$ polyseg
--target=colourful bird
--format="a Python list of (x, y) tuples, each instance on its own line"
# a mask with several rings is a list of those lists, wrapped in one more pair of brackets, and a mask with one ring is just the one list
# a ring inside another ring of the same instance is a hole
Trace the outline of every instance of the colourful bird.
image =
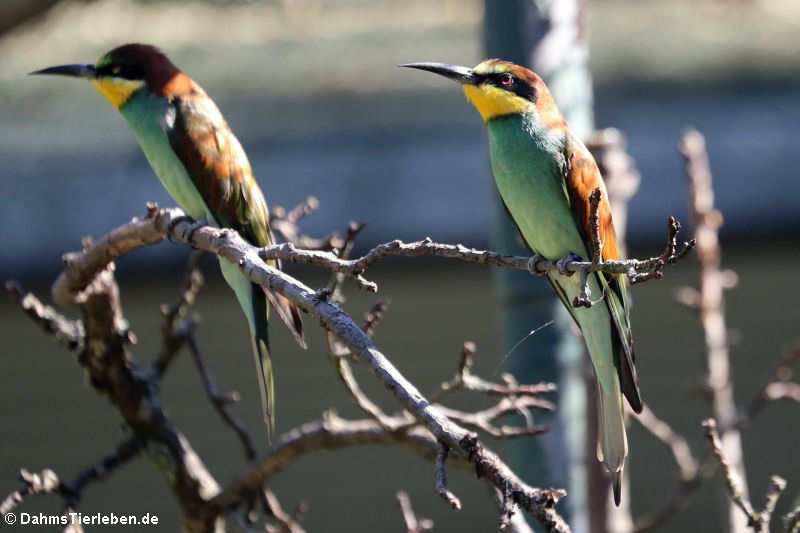
[[(126, 119), (152, 168), (169, 194), (191, 218), (224, 228), (232, 228), (251, 244), (260, 247), (273, 244), (267, 205), (242, 147), (213, 101), (197, 83), (179, 69), (157, 48), (142, 44), (127, 44), (109, 51), (95, 64), (76, 64), (51, 67), (31, 73), (68, 76), (87, 79)], [(247, 318), (252, 338), (253, 351), (259, 373), (259, 385), (262, 407), (269, 431), (274, 428), (274, 381), (269, 348), (268, 328), (269, 300), (301, 346), (305, 348), (301, 318), (297, 307), (281, 295), (265, 291), (245, 278), (236, 265), (220, 258), (220, 266), (225, 280), (233, 290)]]
[[(504, 204), (529, 248), (547, 259), (556, 260), (574, 255), (589, 259), (591, 250), (590, 227), (590, 194), (599, 187), (602, 195), (598, 210), (603, 260), (615, 260), (620, 258), (604, 182), (592, 156), (585, 146), (569, 129), (543, 80), (531, 70), (505, 61), (490, 58), (473, 68), (437, 63), (413, 63), (402, 66), (432, 72), (461, 83), (468, 99), (477, 109), (487, 126), (493, 175)], [(550, 271), (547, 276), (553, 288), (581, 330), (593, 365), (597, 384), (599, 423), (598, 458), (612, 475), (615, 501), (619, 506), (621, 476), (628, 449), (623, 414), (623, 393), (635, 412), (641, 412), (642, 406), (635, 367), (625, 275), (614, 275), (598, 272), (589, 278), (591, 295), (602, 295), (602, 300), (589, 307), (576, 307), (571, 303), (580, 291), (579, 276)]]

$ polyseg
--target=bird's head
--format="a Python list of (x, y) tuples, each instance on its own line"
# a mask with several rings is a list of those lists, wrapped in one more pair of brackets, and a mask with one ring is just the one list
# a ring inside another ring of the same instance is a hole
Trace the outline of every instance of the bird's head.
[(185, 75), (155, 46), (140, 44), (127, 44), (116, 48), (105, 54), (94, 64), (74, 64), (51, 67), (30, 73), (38, 75), (44, 74), (68, 76), (87, 79), (118, 110), (139, 90), (147, 90), (158, 96), (168, 96)]
[(515, 114), (528, 114), (542, 121), (545, 126), (553, 126), (564, 122), (545, 83), (537, 74), (528, 69), (510, 62), (497, 59), (487, 59), (473, 68), (447, 64), (430, 62), (405, 64), (401, 66), (432, 72), (461, 83), (468, 99), (477, 109), (486, 123), (497, 117)]

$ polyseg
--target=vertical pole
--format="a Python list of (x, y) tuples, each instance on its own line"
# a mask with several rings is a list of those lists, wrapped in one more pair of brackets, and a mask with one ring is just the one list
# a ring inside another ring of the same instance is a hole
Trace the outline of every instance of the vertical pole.
[[(554, 413), (538, 415), (537, 422), (550, 426), (550, 432), (533, 439), (523, 439), (509, 443), (512, 461), (518, 473), (534, 485), (564, 487), (570, 493), (563, 513), (576, 532), (587, 531), (587, 483), (584, 465), (586, 412), (583, 343), (570, 332), (571, 320), (545, 280), (523, 273), (499, 269), (496, 274), (496, 285), (501, 311), (504, 353), (534, 329), (550, 320), (555, 320), (556, 326), (545, 329), (520, 345), (507, 359), (507, 367), (521, 382), (552, 381), (558, 384), (557, 409)], [(582, 0), (485, 0), (485, 41), (487, 56), (505, 59), (530, 67), (543, 77), (571, 128), (579, 137), (586, 139), (593, 128), (591, 77), (588, 70), (588, 38), (586, 30), (585, 6)], [(492, 248), (507, 253), (527, 253), (498, 196), (496, 196), (496, 221), (492, 238)]]

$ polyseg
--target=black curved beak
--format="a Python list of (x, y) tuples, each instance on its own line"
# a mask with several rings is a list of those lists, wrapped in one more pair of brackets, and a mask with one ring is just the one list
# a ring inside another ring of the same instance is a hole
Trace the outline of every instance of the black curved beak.
[(453, 80), (457, 81), (462, 84), (468, 84), (472, 85), (477, 84), (477, 78), (473, 70), (469, 68), (461, 66), (434, 62), (419, 62), (400, 65), (401, 67), (412, 68), (432, 72)]
[(82, 78), (94, 78), (96, 75), (96, 71), (94, 66), (89, 64), (73, 64), (71, 65), (67, 65), (55, 66), (36, 71), (29, 73), (31, 75), (57, 75)]

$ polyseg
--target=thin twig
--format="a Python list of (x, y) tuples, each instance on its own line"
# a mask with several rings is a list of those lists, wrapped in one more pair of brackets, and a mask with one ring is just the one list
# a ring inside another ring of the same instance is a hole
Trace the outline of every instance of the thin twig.
[(408, 495), (405, 491), (398, 491), (396, 497), (401, 510), (406, 527), (407, 533), (421, 533), (433, 529), (435, 523), (431, 520), (426, 518), (418, 519), (412, 507), (410, 499)]
[(437, 492), (442, 499), (446, 502), (455, 510), (462, 510), (462, 505), (458, 497), (451, 491), (447, 488), (447, 479), (445, 463), (449, 454), (449, 447), (445, 444), (440, 442), (435, 462), (435, 483)]
[[(690, 185), (690, 214), (695, 227), (697, 254), (701, 266), (699, 287), (700, 299), (700, 318), (704, 333), (706, 349), (707, 382), (710, 392), (713, 416), (725, 430), (720, 439), (723, 452), (741, 484), (739, 489), (744, 499), (748, 494), (740, 433), (734, 426), (738, 416), (730, 373), (729, 345), (725, 320), (724, 275), (721, 271), (721, 250), (718, 233), (723, 217), (715, 207), (711, 172), (703, 136), (697, 130), (689, 130), (681, 137), (680, 150), (685, 160), (686, 172)], [(734, 509), (730, 507), (728, 515), (728, 529), (733, 533), (741, 533), (747, 526)]]
[(769, 401), (784, 399), (800, 402), (800, 384), (789, 381), (793, 376), (793, 367), (800, 359), (800, 347), (796, 347), (778, 361), (771, 370), (760, 389), (748, 406), (744, 415), (740, 417), (737, 423), (740, 427), (745, 425), (763, 409)]
[(82, 347), (85, 337), (83, 322), (69, 320), (51, 307), (44, 304), (33, 294), (25, 291), (17, 281), (6, 281), (6, 290), (11, 298), (42, 330), (55, 336), (58, 341), (70, 351), (79, 351)]
[(277, 525), (268, 524), (265, 530), (269, 533), (306, 533), (300, 524), (301, 520), (308, 511), (308, 505), (304, 502), (300, 502), (297, 506), (294, 512), (290, 514), (283, 510), (274, 492), (269, 489), (263, 489), (263, 500), (268, 512)]
[[(392, 241), (376, 246), (361, 258), (350, 260), (341, 259), (330, 252), (299, 249), (290, 242), (260, 249), (259, 254), (263, 260), (277, 259), (298, 263), (315, 265), (352, 277), (360, 288), (373, 292), (377, 292), (377, 284), (362, 277), (367, 267), (385, 257), (390, 256), (416, 257), (428, 255), (461, 260), (466, 262), (489, 265), (520, 270), (530, 270), (533, 265), (536, 274), (552, 271), (558, 271), (560, 267), (569, 272), (592, 272), (601, 271), (614, 274), (626, 274), (635, 282), (661, 278), (662, 274), (653, 273), (662, 271), (664, 264), (670, 264), (682, 259), (693, 246), (693, 240), (685, 243), (683, 248), (672, 256), (663, 255), (642, 260), (632, 259), (621, 261), (604, 261), (594, 264), (590, 261), (568, 260), (559, 266), (558, 261), (546, 259), (540, 256), (534, 256), (535, 260), (531, 266), (531, 257), (511, 256), (488, 251), (472, 249), (459, 244), (455, 245), (437, 243), (428, 238), (424, 240), (408, 243), (398, 240)], [(667, 239), (673, 239), (674, 235), (669, 234)]]
[[(473, 358), (476, 351), (476, 346), (474, 342), (468, 341), (462, 344), (460, 363), (456, 375), (451, 379), (440, 384), (439, 389), (430, 394), (431, 401), (438, 401), (447, 394), (456, 391), (465, 390), (499, 396), (521, 396), (526, 395), (535, 396), (556, 391), (557, 387), (554, 383), (545, 383), (520, 385), (512, 382), (509, 385), (509, 379), (514, 379), (509, 375), (502, 375), (507, 382), (505, 385), (488, 381), (472, 373)], [(540, 399), (541, 404), (537, 406), (546, 409), (554, 408), (549, 402)]]
[[(59, 480), (57, 475), (50, 469), (46, 469), (39, 473), (32, 473), (22, 468), (19, 475), (23, 485), (20, 489), (14, 491), (7, 496), (0, 504), (0, 515), (4, 517), (7, 514), (13, 511), (18, 505), (22, 503), (27, 496), (46, 493), (51, 493), (57, 491), (59, 487)], [(6, 522), (12, 525), (13, 522)]]
[(238, 394), (224, 395), (219, 392), (214, 378), (208, 368), (197, 344), (193, 327), (186, 336), (186, 343), (192, 356), (198, 371), (201, 376), (207, 396), (212, 405), (227, 426), (232, 429), (240, 441), (246, 458), (251, 461), (257, 454), (251, 437), (242, 420), (229, 411), (230, 405), (238, 401)]
[(633, 417), (641, 426), (669, 448), (678, 467), (680, 479), (685, 480), (691, 479), (697, 473), (698, 465), (685, 438), (675, 432), (667, 423), (656, 416), (649, 407), (645, 404), (641, 413), (637, 416)]
[(715, 421), (707, 418), (702, 424), (705, 429), (705, 436), (711, 447), (713, 453), (722, 469), (725, 479), (727, 491), (732, 502), (744, 512), (748, 520), (747, 525), (757, 533), (768, 533), (770, 520), (778, 499), (786, 486), (786, 481), (778, 476), (772, 476), (765, 499), (764, 509), (760, 512), (755, 511), (744, 490), (743, 481), (730, 464), (725, 454)]
[(91, 482), (102, 480), (115, 470), (137, 456), (143, 450), (145, 443), (136, 436), (132, 436), (118, 445), (117, 450), (81, 472), (70, 482), (59, 485), (59, 491), (64, 497), (68, 507), (74, 508), (78, 502), (86, 485)]
[(202, 258), (207, 252), (201, 251), (194, 251), (188, 260), (185, 274), (178, 297), (172, 305), (162, 305), (160, 310), (163, 317), (162, 330), (162, 349), (152, 365), (151, 370), (155, 375), (161, 377), (166, 371), (168, 367), (185, 343), (188, 336), (193, 330), (195, 325), (193, 320), (185, 318), (189, 308), (194, 302), (199, 291), (204, 283), (204, 278), (199, 265)]
[(284, 241), (289, 242), (302, 249), (331, 251), (342, 248), (344, 241), (338, 234), (333, 233), (323, 238), (314, 238), (300, 234), (299, 221), (319, 208), (319, 202), (316, 197), (310, 196), (305, 201), (300, 203), (287, 213), (282, 207), (278, 206), (273, 207), (270, 214), (270, 227), (274, 233), (278, 234)]
[[(473, 433), (451, 421), (426, 399), (397, 369), (340, 307), (292, 277), (266, 264), (259, 256), (259, 251), (247, 243), (236, 232), (197, 225), (179, 217), (185, 216), (180, 210), (168, 209), (157, 211), (152, 209), (147, 220), (130, 224), (111, 233), (115, 235), (125, 234), (126, 238), (114, 242), (114, 253), (107, 256), (110, 237), (104, 239), (84, 253), (74, 257), (65, 280), (60, 282), (67, 294), (79, 296), (82, 289), (78, 281), (91, 278), (95, 273), (104, 269), (109, 256), (116, 257), (140, 244), (162, 240), (168, 231), (174, 240), (189, 244), (196, 248), (210, 251), (239, 266), (241, 273), (252, 282), (284, 296), (318, 319), (325, 328), (335, 333), (345, 346), (369, 365), (383, 385), (392, 392), (399, 403), (454, 453), (466, 458), (471, 462), (477, 474), (492, 486), (508, 487), (514, 501), (523, 509), (528, 510), (547, 531), (569, 531), (569, 527), (555, 511), (554, 506), (565, 495), (565, 491), (533, 488), (525, 483), (493, 452), (483, 445)], [(249, 498), (252, 488), (245, 491), (240, 483), (225, 490), (216, 501), (229, 503), (233, 500), (240, 504)], [(255, 467), (247, 479), (261, 483), (263, 471)]]

